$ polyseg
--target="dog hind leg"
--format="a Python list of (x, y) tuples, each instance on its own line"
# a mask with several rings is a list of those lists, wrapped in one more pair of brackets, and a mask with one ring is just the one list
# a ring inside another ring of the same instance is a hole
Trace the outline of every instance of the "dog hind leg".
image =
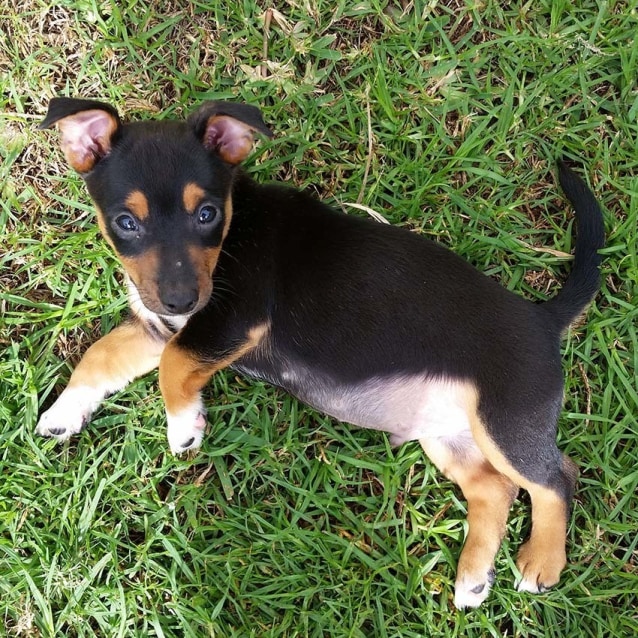
[(456, 608), (476, 607), (484, 601), (488, 594), (494, 578), (494, 559), (505, 534), (508, 512), (518, 491), (516, 485), (492, 466), (473, 441), (469, 438), (460, 446), (456, 443), (451, 443), (442, 438), (428, 438), (419, 440), (425, 452), (435, 465), (447, 476), (459, 485), (468, 503), (468, 531), (458, 565), (454, 600)]
[(528, 483), (524, 487), (530, 494), (532, 505), (532, 530), (529, 540), (520, 548), (517, 560), (517, 566), (522, 576), (517, 590), (538, 593), (558, 583), (561, 572), (566, 563), (565, 545), (568, 519), (576, 480), (578, 473), (576, 467), (568, 457), (563, 456), (563, 465), (555, 474), (548, 486)]
[[(495, 442), (495, 436), (489, 433), (480, 420), (476, 420), (472, 426), (473, 436), (490, 463), (516, 485), (526, 490), (530, 495), (532, 507), (532, 531), (529, 539), (520, 549), (517, 562), (522, 577), (518, 585), (518, 591), (541, 592), (558, 583), (561, 572), (566, 563), (566, 537), (569, 514), (578, 472), (574, 463), (559, 451), (555, 442), (555, 426), (548, 424), (555, 423), (556, 406), (548, 404), (546, 412), (539, 408), (534, 418), (529, 417), (518, 419), (511, 413), (507, 416), (509, 432), (514, 426), (517, 436), (509, 438), (507, 444)], [(494, 432), (504, 432), (505, 428), (494, 428)], [(507, 458), (503, 452), (503, 448), (508, 450)]]

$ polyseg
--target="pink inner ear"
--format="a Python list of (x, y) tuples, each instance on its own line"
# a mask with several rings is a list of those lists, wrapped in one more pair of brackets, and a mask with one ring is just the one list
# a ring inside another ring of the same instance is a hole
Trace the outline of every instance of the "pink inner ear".
[(210, 150), (216, 150), (222, 159), (231, 164), (237, 164), (244, 160), (251, 151), (253, 144), (253, 128), (229, 116), (219, 115), (209, 118), (204, 139), (204, 146)]
[(117, 127), (117, 123), (114, 117), (105, 111), (97, 109), (92, 109), (78, 113), (60, 120), (57, 124), (62, 136), (61, 145), (67, 159), (72, 166), (80, 172), (85, 172), (91, 169), (97, 160), (107, 155), (111, 147), (111, 137)]

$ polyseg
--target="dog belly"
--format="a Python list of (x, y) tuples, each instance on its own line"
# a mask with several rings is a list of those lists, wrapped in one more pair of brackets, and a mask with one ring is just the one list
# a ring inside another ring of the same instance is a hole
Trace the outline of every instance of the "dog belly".
[(391, 435), (391, 443), (397, 445), (407, 441), (428, 438), (442, 438), (452, 442), (456, 439), (462, 448), (472, 436), (467, 412), (468, 398), (474, 391), (472, 384), (460, 381), (433, 379), (417, 376), (375, 377), (354, 385), (343, 385), (332, 380), (319, 377), (308, 371), (295, 368), (294, 372), (284, 369), (278, 374), (265, 374), (236, 365), (239, 371), (268, 381), (281, 387), (312, 407), (342, 421), (361, 427), (385, 431)]
[(310, 391), (308, 398), (300, 397), (311, 405), (342, 421), (363, 427), (381, 430), (390, 433), (392, 444), (400, 444), (407, 441), (428, 438), (455, 439), (470, 432), (470, 425), (463, 403), (463, 393), (456, 383), (415, 378), (384, 379), (373, 378), (358, 386), (330, 389), (327, 393), (321, 388)]

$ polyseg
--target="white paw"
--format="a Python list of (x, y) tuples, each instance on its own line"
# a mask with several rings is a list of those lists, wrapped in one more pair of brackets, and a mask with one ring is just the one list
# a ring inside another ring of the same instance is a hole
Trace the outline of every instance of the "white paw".
[(200, 447), (204, 434), (206, 423), (203, 407), (200, 402), (191, 407), (177, 414), (172, 415), (167, 412), (167, 437), (170, 449), (173, 454), (177, 455), (189, 450), (195, 450)]
[(52, 407), (42, 414), (37, 424), (36, 431), (39, 435), (55, 438), (59, 441), (63, 441), (80, 432), (86, 425), (99, 402), (100, 398), (96, 396), (95, 389), (88, 387), (75, 387), (65, 389), (55, 402)]
[(494, 579), (494, 571), (490, 570), (485, 581), (480, 583), (457, 579), (455, 586), (455, 591), (454, 604), (457, 609), (474, 608), (479, 607), (487, 597)]

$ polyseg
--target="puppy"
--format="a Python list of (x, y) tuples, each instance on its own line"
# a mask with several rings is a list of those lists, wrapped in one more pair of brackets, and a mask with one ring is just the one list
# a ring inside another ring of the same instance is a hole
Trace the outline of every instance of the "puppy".
[(605, 242), (601, 210), (589, 189), (562, 163), (558, 171), (562, 187), (576, 211), (579, 228), (572, 271), (561, 291), (548, 302), (536, 305), (508, 291), (445, 248), (405, 230), (337, 212), (307, 194), (284, 186), (257, 184), (238, 167), (252, 149), (254, 133), (271, 135), (256, 107), (235, 103), (207, 102), (185, 121), (122, 123), (114, 107), (92, 100), (53, 98), (41, 128), (57, 125), (66, 161), (83, 176), (96, 207), (99, 227), (125, 267), (131, 317), (88, 349), (56, 403), (39, 418), (38, 433), (63, 440), (81, 431), (104, 397), (159, 366), (159, 384), (166, 408), (169, 446), (175, 454), (200, 447), (206, 423), (200, 392), (214, 373), (225, 367), (284, 388), (310, 405), (344, 422), (389, 432), (393, 445), (417, 439), (434, 464), (461, 488), (468, 502), (468, 534), (459, 560), (454, 602), (458, 608), (478, 606), (486, 597), (494, 578), (494, 559), (505, 531), (508, 511), (520, 487), (530, 492), (533, 531), (518, 555), (519, 589), (537, 593), (557, 583), (565, 561), (566, 528), (577, 472), (575, 465), (557, 449), (555, 438), (563, 388), (560, 358), (560, 335), (585, 308), (599, 288), (599, 250)]

